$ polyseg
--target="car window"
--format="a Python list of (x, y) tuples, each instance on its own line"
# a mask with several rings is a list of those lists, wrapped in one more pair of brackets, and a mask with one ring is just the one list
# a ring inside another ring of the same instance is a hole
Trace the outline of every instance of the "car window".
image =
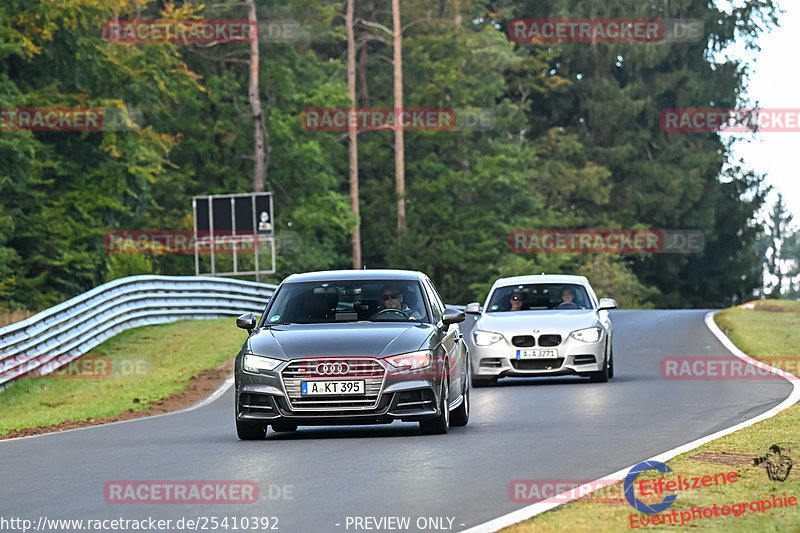
[(433, 315), (433, 322), (438, 323), (442, 318), (444, 311), (444, 305), (439, 297), (438, 293), (433, 286), (429, 279), (425, 279), (424, 284), (431, 303), (431, 308)]
[(285, 284), (274, 296), (274, 300), (269, 307), (264, 325), (296, 323), (352, 322), (361, 321), (427, 321), (427, 315), (419, 284), (416, 280), (349, 280), (345, 281), (313, 282), (294, 282)]
[(587, 291), (582, 285), (565, 283), (538, 283), (536, 284), (523, 284), (497, 288), (493, 293), (487, 307), (487, 312), (504, 312), (561, 309), (565, 310), (574, 309), (590, 309), (594, 307)]

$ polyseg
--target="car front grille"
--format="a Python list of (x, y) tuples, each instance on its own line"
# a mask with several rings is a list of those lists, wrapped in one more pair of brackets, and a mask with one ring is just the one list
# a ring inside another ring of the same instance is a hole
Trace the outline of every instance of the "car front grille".
[[(304, 359), (291, 362), (281, 373), (281, 378), (288, 397), (290, 410), (299, 410), (328, 411), (333, 410), (368, 410), (376, 408), (385, 377), (385, 370), (376, 359), (342, 358), (333, 359)], [(301, 381), (330, 380), (350, 380), (352, 379), (365, 380), (365, 394), (358, 395), (348, 394), (317, 396), (308, 397), (301, 394)], [(319, 366), (327, 363), (335, 366), (337, 373), (333, 374), (320, 373), (326, 369)], [(342, 371), (344, 366), (339, 363), (347, 364), (346, 371)]]
[(538, 340), (539, 346), (546, 347), (554, 347), (560, 345), (562, 341), (561, 335), (555, 334), (543, 334), (545, 335), (540, 335)]
[(512, 337), (512, 345), (519, 347), (530, 347), (535, 346), (535, 338), (531, 335), (519, 335)]
[(513, 368), (517, 370), (557, 370), (562, 366), (564, 359), (563, 357), (559, 358), (535, 359), (524, 359), (520, 360), (512, 359), (510, 362)]

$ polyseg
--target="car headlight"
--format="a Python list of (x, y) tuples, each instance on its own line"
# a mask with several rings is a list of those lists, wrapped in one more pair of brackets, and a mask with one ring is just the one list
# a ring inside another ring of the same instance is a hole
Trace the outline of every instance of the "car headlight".
[(277, 359), (250, 354), (244, 356), (243, 366), (246, 371), (257, 373), (263, 370), (269, 371), (273, 370), (283, 362), (283, 361)]
[(405, 354), (398, 355), (386, 358), (385, 361), (394, 367), (401, 370), (413, 370), (423, 368), (430, 366), (432, 359), (431, 351), (418, 351)]
[(571, 333), (571, 337), (584, 342), (596, 342), (600, 339), (601, 335), (601, 328), (597, 327), (593, 327), (575, 331)]
[(493, 332), (477, 330), (473, 332), (474, 334), (475, 345), (483, 346), (490, 345), (499, 341), (503, 338), (501, 334)]

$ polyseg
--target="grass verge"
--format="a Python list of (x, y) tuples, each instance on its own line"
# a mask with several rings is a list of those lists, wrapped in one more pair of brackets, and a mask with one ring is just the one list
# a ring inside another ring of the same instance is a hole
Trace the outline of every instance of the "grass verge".
[(193, 378), (210, 369), (215, 369), (235, 356), (246, 337), (246, 333), (235, 328), (232, 318), (211, 320), (182, 321), (168, 324), (143, 327), (125, 331), (108, 340), (77, 360), (73, 367), (57, 376), (20, 379), (0, 394), (0, 437), (14, 430), (59, 424), (64, 422), (113, 417), (125, 412), (145, 411), (166, 399), (185, 391)]
[[(800, 405), (794, 405), (773, 417), (708, 443), (667, 462), (674, 472), (662, 476), (667, 480), (676, 480), (679, 474), (684, 478), (736, 472), (735, 482), (702, 488), (678, 491), (676, 503), (658, 515), (637, 514), (624, 498), (621, 482), (602, 489), (586, 497), (501, 530), (508, 533), (598, 531), (631, 531), (638, 529), (661, 531), (696, 530), (716, 532), (731, 531), (765, 532), (786, 531), (800, 531), (800, 465), (795, 465), (784, 482), (770, 480), (764, 467), (754, 465), (753, 458), (765, 456), (771, 446), (776, 445), (796, 464), (800, 459), (796, 451), (800, 449)], [(796, 363), (800, 358), (800, 301), (759, 301), (754, 309), (732, 308), (717, 314), (715, 318), (718, 325), (742, 351), (755, 358), (769, 363), (771, 358), (789, 358)], [(734, 516), (733, 505), (768, 499), (772, 506), (772, 496), (780, 497), (784, 495), (797, 498), (797, 506), (769, 509), (763, 512), (749, 508), (742, 513), (742, 505), (737, 505), (740, 516)], [(696, 508), (711, 507), (716, 504), (720, 510), (724, 506), (729, 506), (730, 515), (688, 520), (682, 525), (680, 511), (691, 512), (691, 505)], [(631, 516), (638, 518), (670, 515), (674, 509), (677, 513), (677, 524), (641, 526), (641, 519), (631, 525)], [(635, 492), (639, 493), (638, 481), (658, 478), (663, 475), (650, 471), (639, 475)], [(638, 497), (647, 503), (657, 503), (663, 498), (663, 494), (656, 497)]]

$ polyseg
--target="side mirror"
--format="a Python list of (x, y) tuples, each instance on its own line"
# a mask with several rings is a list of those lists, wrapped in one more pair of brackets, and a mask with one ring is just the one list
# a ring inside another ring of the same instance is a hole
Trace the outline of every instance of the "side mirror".
[(255, 326), (255, 315), (252, 313), (246, 313), (239, 316), (236, 321), (236, 326), (239, 328), (244, 329), (251, 333)]
[(480, 312), (480, 304), (477, 302), (472, 302), (466, 305), (465, 312), (471, 314), (479, 314)]
[(616, 309), (618, 307), (617, 303), (614, 299), (608, 298), (601, 298), (599, 304), (599, 309), (602, 310)]
[(466, 317), (464, 312), (454, 309), (447, 308), (445, 311), (442, 318), (443, 324), (446, 326), (451, 324), (463, 322)]

